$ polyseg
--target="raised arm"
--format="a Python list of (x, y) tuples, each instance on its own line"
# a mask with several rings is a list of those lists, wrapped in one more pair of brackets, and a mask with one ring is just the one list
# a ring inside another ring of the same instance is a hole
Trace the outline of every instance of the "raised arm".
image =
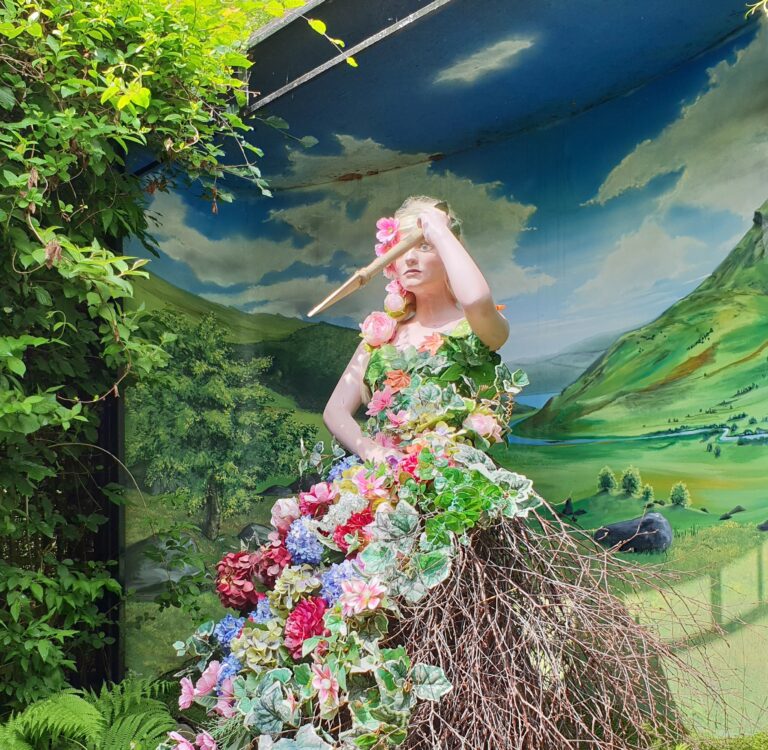
[(328, 429), (342, 445), (365, 460), (383, 461), (391, 449), (386, 449), (364, 435), (354, 416), (362, 404), (362, 394), (363, 378), (370, 355), (361, 341), (341, 376), (324, 409), (323, 420)]
[(507, 340), (509, 333), (509, 324), (496, 308), (488, 283), (473, 259), (456, 236), (450, 230), (446, 213), (434, 207), (426, 207), (419, 213), (419, 222), (426, 241), (431, 244), (440, 255), (453, 291), (462, 307), (465, 316), (475, 334), (492, 350), (498, 350)]

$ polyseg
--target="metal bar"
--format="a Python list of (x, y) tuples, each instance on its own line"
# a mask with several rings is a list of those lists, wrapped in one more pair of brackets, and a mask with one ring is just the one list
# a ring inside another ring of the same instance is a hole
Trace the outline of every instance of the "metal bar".
[(452, 0), (434, 0), (432, 2), (402, 19), (336, 56), (266, 96), (257, 100), (247, 108), (247, 115), (253, 114), (257, 110), (342, 62), (354, 54), (371, 46), (451, 1)]
[(278, 30), (292, 22), (295, 18), (323, 3), (326, 0), (307, 0), (303, 5), (288, 12), (276, 18), (252, 33), (247, 42), (247, 47), (249, 51), (265, 39), (278, 31)]

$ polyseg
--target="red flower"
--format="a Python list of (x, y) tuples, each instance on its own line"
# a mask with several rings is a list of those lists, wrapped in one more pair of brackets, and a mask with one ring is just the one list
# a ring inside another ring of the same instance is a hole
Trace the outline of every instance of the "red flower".
[(255, 569), (255, 576), (263, 585), (270, 589), (274, 588), (276, 579), (280, 576), (284, 568), (292, 563), (292, 559), (290, 553), (281, 543), (276, 545), (275, 543), (266, 545), (256, 552), (257, 562)]
[(302, 658), (302, 645), (306, 639), (320, 635), (330, 635), (330, 631), (326, 630), (323, 617), (328, 605), (322, 597), (317, 597), (306, 598), (301, 600), (287, 618), (284, 632), (285, 636), (284, 643), (291, 653), (292, 657), (297, 660)]
[(398, 467), (400, 471), (408, 474), (415, 479), (419, 479), (415, 472), (419, 462), (419, 455), (415, 453), (405, 456), (400, 462)]
[(349, 544), (345, 538), (348, 534), (357, 534), (359, 539), (363, 542), (368, 541), (369, 538), (363, 530), (364, 527), (370, 524), (374, 521), (374, 515), (370, 509), (365, 509), (364, 511), (352, 514), (346, 523), (338, 526), (335, 530), (333, 536), (334, 542), (346, 553), (349, 549)]
[(256, 604), (263, 595), (255, 589), (253, 579), (260, 561), (258, 553), (252, 553), (245, 551), (229, 553), (217, 564), (216, 590), (223, 605), (241, 611), (249, 609)]

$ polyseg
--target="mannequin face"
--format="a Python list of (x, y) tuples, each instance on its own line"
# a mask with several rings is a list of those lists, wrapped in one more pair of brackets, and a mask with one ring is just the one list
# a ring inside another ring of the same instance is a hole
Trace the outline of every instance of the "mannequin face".
[[(428, 242), (424, 241), (416, 245), (395, 261), (395, 269), (399, 280), (404, 289), (418, 295), (421, 292), (434, 292), (441, 289), (445, 290), (445, 294), (449, 296), (447, 285), (447, 276), (443, 262), (437, 250)], [(406, 234), (416, 230), (416, 212), (399, 218), (401, 233)]]

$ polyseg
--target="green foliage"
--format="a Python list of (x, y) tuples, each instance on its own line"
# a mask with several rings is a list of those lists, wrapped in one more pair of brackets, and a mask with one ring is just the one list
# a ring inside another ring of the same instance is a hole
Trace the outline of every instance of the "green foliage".
[(168, 312), (159, 314), (156, 323), (161, 330), (174, 330), (173, 340), (166, 344), (170, 359), (167, 365), (144, 379), (128, 394), (132, 434), (127, 443), (127, 457), (130, 464), (144, 460), (146, 464), (146, 483), (168, 489), (183, 487), (179, 493), (191, 510), (205, 508), (204, 531), (210, 539), (218, 535), (222, 514), (240, 509), (257, 497), (256, 486), (271, 474), (291, 472), (298, 463), (298, 449), (302, 440), (310, 441), (314, 436), (314, 428), (297, 422), (288, 410), (274, 407), (272, 393), (260, 383), (270, 363), (267, 358), (239, 359), (225, 339), (226, 331), (212, 314), (195, 323), (180, 315)]
[(670, 503), (676, 506), (685, 507), (690, 504), (690, 493), (685, 483), (681, 482), (677, 482), (671, 489), (669, 499)]
[(599, 492), (609, 492), (615, 490), (617, 486), (617, 480), (612, 470), (608, 466), (604, 466), (598, 473), (597, 483)]
[(632, 466), (626, 468), (622, 474), (620, 484), (622, 490), (626, 495), (634, 496), (640, 493), (642, 485), (641, 475), (638, 469)]
[(641, 498), (645, 503), (654, 502), (654, 491), (653, 486), (647, 483), (642, 486), (641, 494)]
[[(250, 65), (234, 40), (244, 41), (249, 29), (249, 13), (257, 7), (275, 16), (298, 2), (222, 2), (183, 0), (162, 4), (140, 0), (8, 0), (0, 9), (0, 411), (0, 593), (9, 605), (0, 609), (0, 709), (23, 705), (61, 688), (78, 661), (82, 667), (106, 644), (104, 595), (119, 590), (107, 566), (94, 562), (93, 535), (102, 522), (99, 489), (93, 475), (111, 458), (94, 449), (106, 399), (119, 396), (123, 385), (165, 362), (167, 337), (143, 332), (143, 312), (127, 306), (145, 261), (116, 254), (111, 248), (129, 233), (151, 248), (145, 209), (146, 195), (174, 184), (180, 173), (200, 183), (214, 210), (218, 201), (231, 199), (217, 183), (226, 173), (243, 177), (270, 194), (253, 159), (262, 152), (243, 138), (248, 129), (231, 104), (245, 104), (246, 94), (239, 72)], [(142, 150), (160, 163), (154, 174), (139, 179), (125, 168), (128, 149)], [(243, 157), (242, 163), (222, 162), (227, 139)]]
[(78, 747), (88, 750), (133, 750), (138, 747), (155, 748), (176, 725), (167, 708), (156, 696), (167, 689), (168, 684), (129, 680), (121, 684), (103, 688), (99, 694), (68, 690), (32, 704), (21, 713), (13, 716), (0, 729), (0, 746), (5, 750), (62, 750)]

